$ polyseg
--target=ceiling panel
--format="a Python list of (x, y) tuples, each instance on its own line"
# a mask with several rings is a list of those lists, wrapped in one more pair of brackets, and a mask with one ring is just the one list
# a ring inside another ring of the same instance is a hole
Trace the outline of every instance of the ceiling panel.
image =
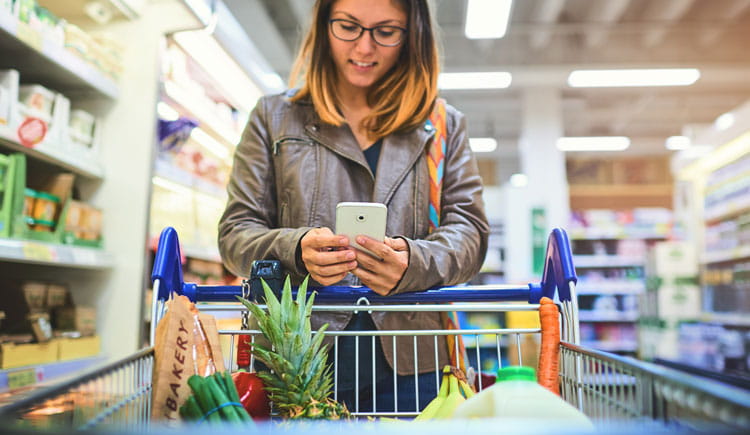
[[(616, 133), (631, 136), (637, 153), (666, 153), (662, 143), (667, 136), (681, 133), (685, 126), (710, 123), (718, 116), (750, 99), (750, 0), (515, 0), (507, 35), (499, 40), (468, 40), (463, 33), (466, 2), (462, 0), (432, 0), (442, 39), (444, 71), (504, 70), (514, 72), (512, 88), (496, 91), (445, 91), (442, 96), (466, 114), (472, 136), (494, 136), (505, 144), (501, 159), (513, 158), (509, 151), (520, 135), (523, 90), (532, 87), (553, 87), (559, 90), (563, 103), (562, 115), (565, 134), (584, 135)], [(570, 71), (577, 68), (633, 67), (680, 67), (700, 68), (703, 76), (695, 85), (687, 87), (597, 89), (574, 89), (567, 86), (565, 79)], [(264, 7), (285, 42), (290, 53), (295, 53), (300, 31), (310, 16), (303, 12), (313, 2), (309, 0), (225, 0), (234, 8), (247, 8), (250, 3)], [(248, 24), (246, 29), (262, 50), (264, 37)], [(278, 65), (281, 76), (288, 74), (289, 66)], [(272, 52), (267, 57), (278, 58)]]

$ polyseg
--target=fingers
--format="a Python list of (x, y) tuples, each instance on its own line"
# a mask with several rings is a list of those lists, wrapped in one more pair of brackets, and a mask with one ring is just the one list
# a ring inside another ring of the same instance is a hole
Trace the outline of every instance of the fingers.
[(322, 285), (329, 285), (334, 284), (344, 278), (348, 272), (357, 267), (356, 255), (352, 248), (348, 248), (348, 239), (343, 236), (334, 235), (329, 228), (316, 228), (309, 231), (300, 241), (302, 261), (313, 279)]
[(351, 272), (360, 279), (362, 283), (380, 295), (386, 295), (396, 286), (403, 276), (408, 266), (409, 254), (407, 249), (397, 251), (387, 244), (394, 245), (399, 248), (406, 248), (406, 243), (402, 240), (403, 244), (390, 242), (387, 240), (383, 243), (360, 235), (357, 239), (357, 243), (377, 255), (379, 259), (360, 251), (357, 252), (357, 259), (358, 267)]
[(349, 245), (348, 237), (344, 236), (335, 235), (329, 228), (323, 227), (321, 228), (315, 228), (307, 232), (300, 242), (303, 250), (306, 248), (322, 250), (321, 249), (340, 247), (345, 247)]
[(384, 241), (385, 244), (395, 251), (408, 251), (408, 244), (404, 239), (400, 238), (392, 238), (386, 237)]

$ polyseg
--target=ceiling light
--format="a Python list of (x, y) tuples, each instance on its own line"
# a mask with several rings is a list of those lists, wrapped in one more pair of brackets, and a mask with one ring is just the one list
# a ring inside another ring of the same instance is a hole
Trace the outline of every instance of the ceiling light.
[(683, 150), (689, 148), (691, 145), (691, 139), (686, 136), (672, 136), (667, 138), (665, 144), (666, 148), (670, 150)]
[(700, 70), (692, 68), (684, 68), (682, 69), (622, 69), (600, 70), (578, 70), (571, 72), (568, 78), (568, 84), (572, 87), (626, 87), (649, 86), (685, 86), (694, 84), (700, 77)]
[(157, 105), (157, 113), (160, 118), (167, 121), (173, 121), (179, 119), (179, 113), (165, 102), (158, 102)]
[(229, 151), (228, 148), (222, 145), (206, 133), (200, 128), (196, 128), (192, 130), (190, 137), (197, 142), (203, 147), (221, 159), (224, 160), (228, 159), (229, 155)]
[(627, 149), (630, 144), (630, 138), (621, 136), (608, 136), (606, 137), (562, 137), (558, 139), (556, 145), (559, 150), (564, 151), (619, 151)]
[(514, 187), (520, 188), (525, 187), (528, 185), (528, 176), (522, 173), (516, 173), (512, 175), (511, 174), (510, 181), (511, 185)]
[(443, 90), (460, 89), (503, 89), (509, 87), (513, 78), (509, 72), (467, 72), (465, 73), (440, 73), (438, 80), (438, 87)]
[(477, 153), (484, 152), (491, 152), (497, 149), (497, 141), (493, 138), (483, 137), (485, 138), (470, 138), (469, 141), (472, 151)]
[(501, 38), (505, 35), (508, 25), (512, 4), (512, 0), (468, 0), (465, 27), (465, 34), (468, 39), (494, 39)]
[(714, 123), (714, 127), (719, 131), (725, 130), (731, 127), (735, 122), (735, 117), (733, 113), (729, 112), (721, 115), (716, 119)]

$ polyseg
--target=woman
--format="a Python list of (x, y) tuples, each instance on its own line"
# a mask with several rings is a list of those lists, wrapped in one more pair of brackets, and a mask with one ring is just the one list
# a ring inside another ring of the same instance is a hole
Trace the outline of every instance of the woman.
[[(220, 223), (219, 246), (227, 267), (235, 273), (247, 277), (253, 259), (278, 259), (298, 283), (308, 273), (318, 285), (364, 285), (382, 295), (421, 290), (437, 285), (451, 285), (470, 280), (479, 270), (487, 248), (488, 226), (483, 208), (481, 179), (469, 147), (464, 116), (450, 106), (446, 107), (446, 147), (439, 227), (430, 233), (428, 216), (430, 183), (426, 155), (435, 131), (427, 122), (437, 97), (438, 55), (427, 0), (318, 0), (315, 4), (312, 25), (302, 45), (292, 75), (292, 88), (298, 75), (304, 79), (299, 90), (262, 98), (255, 108), (236, 151), (227, 207)], [(393, 410), (393, 388), (392, 367), (397, 363), (400, 411), (414, 410), (414, 399), (404, 392), (414, 393), (414, 352), (412, 339), (398, 340), (395, 361), (391, 337), (382, 337), (375, 350), (378, 410)], [(380, 202), (389, 207), (385, 242), (359, 237), (357, 242), (378, 255), (382, 261), (349, 247), (349, 240), (333, 233), (336, 204), (343, 201)], [(443, 329), (439, 313), (424, 312), (359, 314), (344, 312), (313, 315), (313, 328), (329, 322), (329, 330), (365, 330)], [(422, 337), (417, 348), (431, 357), (418, 360), (420, 409), (436, 394), (433, 337)], [(341, 342), (339, 348), (338, 398), (354, 409), (349, 393), (354, 389), (353, 343)], [(371, 364), (362, 364), (359, 387), (364, 401), (373, 378)], [(445, 345), (438, 345), (439, 367), (448, 362)], [(367, 411), (371, 405), (360, 401), (359, 409)], [(370, 362), (370, 355), (359, 355)], [(359, 349), (372, 347), (360, 343)]]

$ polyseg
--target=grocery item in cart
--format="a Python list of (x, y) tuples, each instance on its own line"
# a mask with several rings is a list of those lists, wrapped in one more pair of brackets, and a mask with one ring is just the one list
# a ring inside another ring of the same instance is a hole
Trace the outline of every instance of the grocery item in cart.
[(344, 404), (339, 403), (330, 398), (333, 382), (332, 369), (327, 360), (327, 346), (323, 345), (324, 333), (329, 324), (322, 325), (313, 336), (310, 320), (315, 293), (306, 298), (309, 275), (299, 286), (296, 300), (293, 300), (290, 279), (287, 275), (282, 291), (281, 302), (266, 283), (262, 281), (268, 313), (255, 304), (245, 299), (240, 299), (258, 321), (258, 327), (271, 345), (267, 347), (257, 343), (252, 348), (252, 353), (272, 371), (259, 371), (259, 376), (265, 384), (275, 408), (282, 417), (292, 419), (323, 419), (336, 420), (349, 417), (349, 412)]
[(156, 329), (154, 352), (155, 361), (153, 372), (152, 418), (160, 420), (178, 420), (178, 411), (191, 394), (187, 379), (194, 374), (205, 376), (225, 370), (215, 320), (212, 316), (198, 312), (186, 296), (178, 296), (169, 301), (167, 313), (159, 322)]
[(539, 385), (536, 381), (536, 374), (534, 368), (521, 366), (510, 366), (498, 370), (497, 382), (492, 386), (478, 393), (460, 405), (453, 414), (453, 418), (499, 417), (517, 419), (542, 419), (559, 420), (561, 425), (567, 429), (593, 430), (594, 426), (587, 416), (561, 398)]

